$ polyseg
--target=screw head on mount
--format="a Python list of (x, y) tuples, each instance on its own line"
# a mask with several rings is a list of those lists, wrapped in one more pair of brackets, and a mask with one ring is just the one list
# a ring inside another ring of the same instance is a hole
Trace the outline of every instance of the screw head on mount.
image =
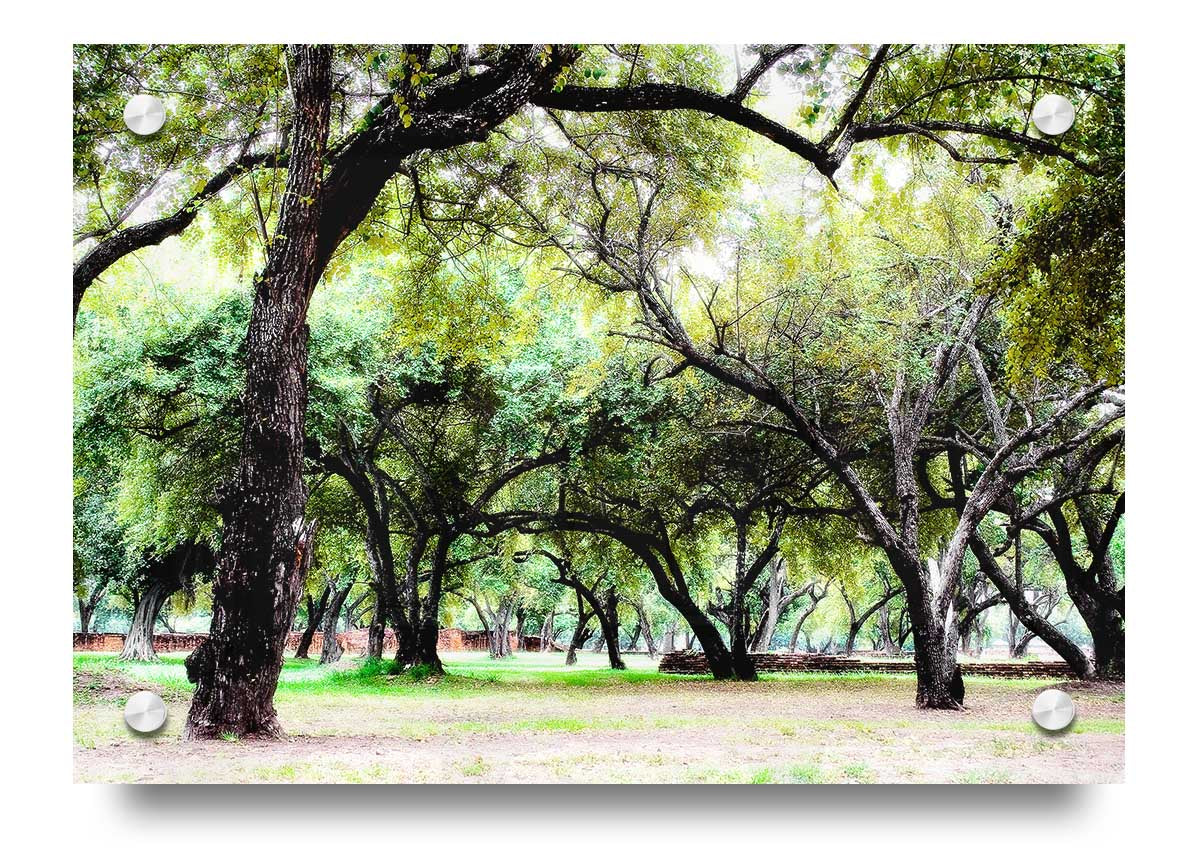
[(160, 99), (147, 94), (140, 94), (130, 99), (124, 108), (124, 121), (129, 130), (140, 136), (147, 136), (152, 135), (161, 129), (165, 121), (166, 115), (165, 107)]
[(127, 702), (124, 711), (124, 718), (127, 725), (136, 732), (144, 734), (153, 733), (163, 726), (167, 717), (167, 709), (161, 697), (150, 691), (141, 691), (132, 695)]
[(1068, 694), (1060, 690), (1054, 689), (1048, 689), (1043, 691), (1036, 697), (1032, 707), (1032, 716), (1035, 723), (1043, 729), (1052, 732), (1056, 732), (1066, 728), (1072, 723), (1076, 715), (1074, 703)]
[(1054, 94), (1046, 94), (1035, 103), (1032, 113), (1032, 120), (1034, 124), (1042, 133), (1050, 135), (1061, 135), (1071, 128), (1075, 119), (1075, 109), (1071, 102), (1064, 97)]

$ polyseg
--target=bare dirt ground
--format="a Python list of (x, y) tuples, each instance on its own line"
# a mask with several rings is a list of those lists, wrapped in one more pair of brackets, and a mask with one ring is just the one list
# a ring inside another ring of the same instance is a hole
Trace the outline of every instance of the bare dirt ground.
[[(950, 713), (917, 711), (913, 705), (912, 677), (773, 677), (754, 683), (723, 683), (652, 675), (649, 663), (623, 677), (597, 673), (598, 656), (587, 655), (579, 677), (560, 670), (553, 656), (525, 656), (499, 669), (478, 656), (456, 655), (448, 663), (454, 677), (441, 683), (379, 682), (366, 686), (328, 683), (327, 668), (286, 668), (276, 704), (290, 738), (275, 742), (236, 740), (186, 744), (177, 738), (189, 697), (176, 665), (76, 665), (75, 779), (80, 782), (516, 782), (1067, 783), (1122, 782), (1124, 774), (1124, 688), (1069, 683), (1079, 717), (1065, 733), (1050, 735), (1037, 730), (1029, 718), (1032, 699), (1049, 681), (967, 679), (968, 711)], [(167, 727), (153, 738), (138, 738), (121, 723), (121, 706), (130, 692), (150, 688), (162, 692), (170, 711)]]

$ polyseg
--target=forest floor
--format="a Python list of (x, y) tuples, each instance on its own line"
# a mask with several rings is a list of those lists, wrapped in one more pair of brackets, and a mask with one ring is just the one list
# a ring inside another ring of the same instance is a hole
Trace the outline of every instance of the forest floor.
[[(754, 684), (658, 674), (648, 657), (629, 656), (627, 672), (608, 671), (601, 655), (584, 653), (577, 668), (562, 667), (563, 655), (526, 653), (498, 663), (479, 653), (447, 653), (447, 677), (421, 681), (388, 677), (349, 659), (329, 668), (312, 661), (286, 661), (275, 703), (289, 738), (273, 742), (238, 740), (186, 743), (178, 738), (191, 694), (180, 655), (167, 655), (154, 664), (127, 664), (110, 655), (77, 653), (74, 662), (74, 775), (77, 782), (264, 783), (569, 782), (738, 783), (1109, 783), (1124, 781), (1124, 688), (1116, 684), (1058, 683), (1071, 692), (1079, 715), (1068, 731), (1052, 735), (1040, 731), (1029, 718), (1032, 699), (1051, 680), (967, 678), (967, 711), (921, 712), (913, 707), (914, 676), (769, 675)], [(124, 726), (121, 709), (130, 693), (146, 689), (161, 693), (169, 708), (167, 725), (152, 737), (139, 737)]]

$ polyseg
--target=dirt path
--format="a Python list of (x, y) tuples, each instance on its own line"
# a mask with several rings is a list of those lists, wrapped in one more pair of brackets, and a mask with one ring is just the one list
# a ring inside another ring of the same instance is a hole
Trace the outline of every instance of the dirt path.
[[(1121, 782), (1124, 770), (1124, 702), (1121, 688), (1071, 685), (1079, 716), (1071, 731), (1054, 737), (1037, 731), (1028, 716), (1035, 689), (980, 685), (969, 693), (970, 710), (960, 713), (919, 712), (913, 706), (907, 681), (833, 678), (799, 683), (716, 684), (681, 680), (673, 684), (548, 689), (499, 683), (452, 697), (291, 692), (279, 697), (280, 717), (293, 736), (282, 742), (216, 742), (184, 745), (169, 731), (152, 740), (133, 738), (119, 726), (119, 711), (107, 697), (76, 707), (76, 781), (169, 782), (912, 782)], [(187, 703), (171, 700), (171, 726), (177, 730)]]

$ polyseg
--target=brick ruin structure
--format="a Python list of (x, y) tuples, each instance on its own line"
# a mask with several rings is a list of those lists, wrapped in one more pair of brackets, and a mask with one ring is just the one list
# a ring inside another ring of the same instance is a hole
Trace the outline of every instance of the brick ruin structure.
[[(468, 631), (456, 628), (439, 630), (438, 651), (485, 651), (489, 648), (487, 631)], [(73, 636), (73, 650), (84, 652), (107, 652), (120, 653), (124, 647), (125, 635), (118, 633), (103, 633), (83, 634), (76, 632)], [(154, 650), (159, 653), (190, 652), (206, 639), (207, 634), (156, 633), (153, 637)], [(361, 656), (367, 653), (368, 629), (357, 629), (352, 631), (337, 633), (338, 642), (347, 654)], [(510, 646), (513, 651), (539, 651), (541, 646), (541, 638), (536, 636), (519, 637), (510, 631)], [(319, 631), (314, 633), (309, 652), (312, 655), (319, 655), (323, 646), (323, 633)], [(288, 637), (285, 650), (294, 654), (302, 632), (293, 630)], [(395, 651), (396, 645), (394, 634), (389, 630), (385, 634), (383, 651), (385, 655)]]

